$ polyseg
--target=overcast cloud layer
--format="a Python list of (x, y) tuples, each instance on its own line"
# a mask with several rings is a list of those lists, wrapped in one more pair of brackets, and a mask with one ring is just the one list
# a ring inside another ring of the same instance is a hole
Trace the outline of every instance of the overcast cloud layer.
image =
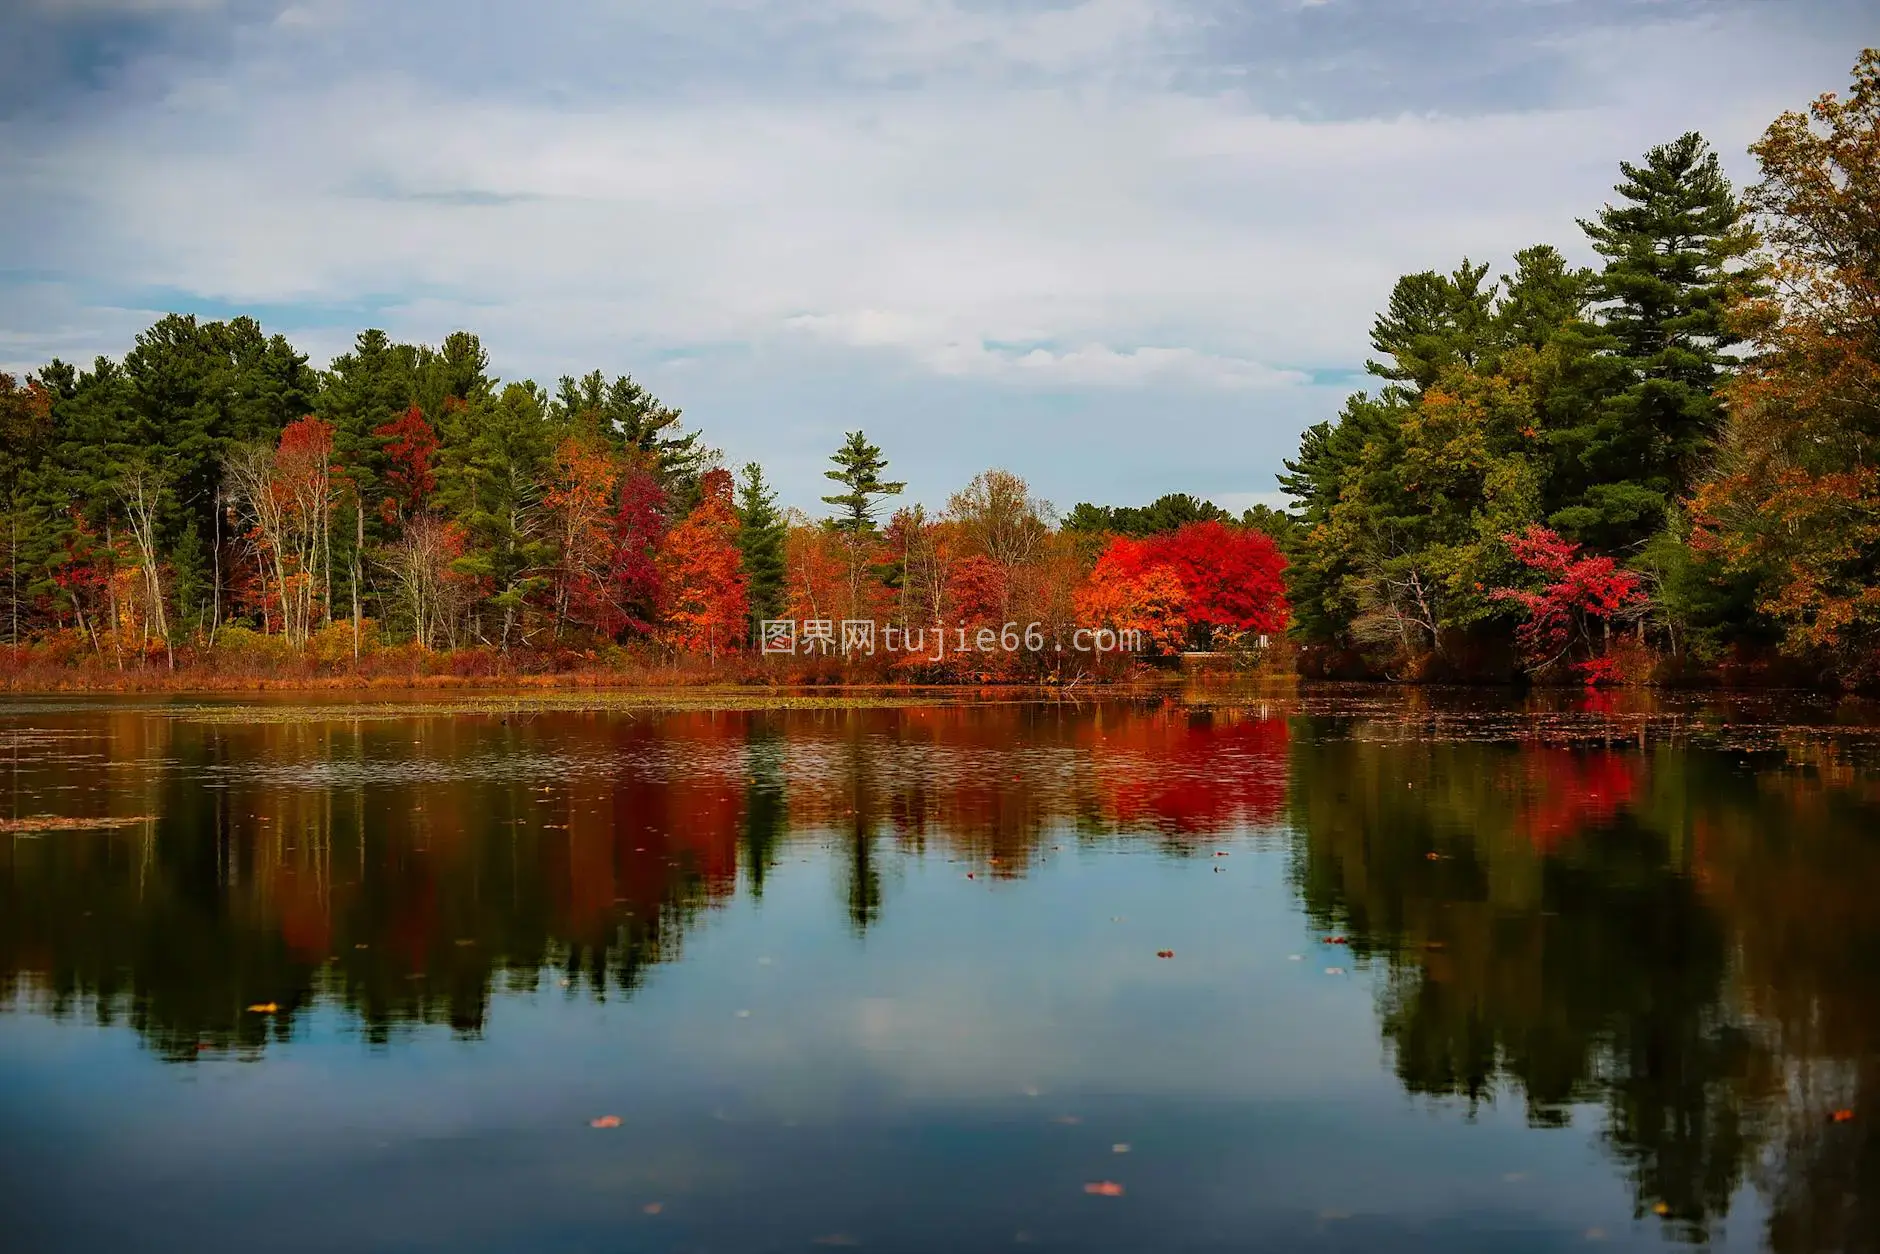
[(1273, 476), (1304, 425), (1332, 414), (1362, 368), (1370, 319), (1397, 275), (1548, 241), (1586, 258), (1575, 223), (1606, 200), (1620, 161), (1691, 128), (1707, 134), (1739, 181), (1751, 172), (1744, 148), (1778, 112), (1843, 87), (1871, 20), (1864, 3), (1818, 0), (629, 0), (502, 5), (474, 0), (14, 0), (0, 76), (0, 369), (122, 352), (160, 312), (252, 313), (323, 363), (368, 324), (431, 343), (457, 327), (478, 331), (505, 378), (632, 372), (677, 406), (730, 461), (762, 460), (790, 503), (814, 508), (824, 458), (844, 430), (862, 425), (929, 504), (992, 463), (1021, 472), (1050, 500), (1136, 502), (1181, 489), (1236, 506), (1273, 497)]

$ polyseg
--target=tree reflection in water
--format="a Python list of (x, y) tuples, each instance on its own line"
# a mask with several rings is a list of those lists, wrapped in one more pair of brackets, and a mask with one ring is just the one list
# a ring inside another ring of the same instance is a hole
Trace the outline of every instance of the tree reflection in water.
[(1880, 879), (1880, 787), (1856, 740), (1792, 730), (1736, 744), (1701, 707), (1509, 710), (1394, 695), (1353, 700), (1040, 704), (649, 714), (582, 713), (198, 721), (132, 709), (10, 717), (4, 724), (12, 811), (149, 815), (147, 823), (0, 843), (0, 981), (5, 1008), (129, 1025), (161, 1058), (260, 1057), (317, 1006), (338, 1007), (375, 1046), (428, 1024), (474, 1039), (504, 992), (623, 998), (680, 955), (686, 936), (739, 892), (761, 897), (778, 864), (803, 845), (840, 853), (830, 904), (862, 935), (891, 911), (907, 858), (941, 856), (989, 882), (1020, 880), (1056, 847), (1148, 846), (1164, 856), (1211, 856), (1216, 837), (1256, 829), (1289, 843), (1296, 891), (1313, 926), (1344, 936), (1359, 964), (1377, 972), (1379, 1028), (1403, 1088), (1470, 1113), (1497, 1099), (1521, 1101), (1533, 1126), (1560, 1127), (1591, 1115), (1641, 1214), (1694, 1242), (1714, 1237), (1746, 1183), (1767, 1198), (1767, 1243), (1777, 1251), (1874, 1249), (1880, 1240), (1876, 1084), (1880, 1079), (1880, 931), (1870, 894)]

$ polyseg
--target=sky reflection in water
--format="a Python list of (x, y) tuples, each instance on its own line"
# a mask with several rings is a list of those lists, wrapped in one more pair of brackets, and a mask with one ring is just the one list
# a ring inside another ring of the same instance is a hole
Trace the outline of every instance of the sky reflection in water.
[(1060, 706), (1014, 703), (838, 711), (195, 709), (143, 702), (16, 703), (0, 714), (8, 814), (142, 818), (120, 827), (0, 835), (0, 1209), (28, 1248), (559, 1249), (1375, 1249), (1643, 1248), (1684, 1240), (1742, 1249), (1874, 1248), (1880, 1076), (1880, 801), (1871, 728), (1829, 707), (1641, 701), (1512, 705), (1491, 697), (1369, 693)]

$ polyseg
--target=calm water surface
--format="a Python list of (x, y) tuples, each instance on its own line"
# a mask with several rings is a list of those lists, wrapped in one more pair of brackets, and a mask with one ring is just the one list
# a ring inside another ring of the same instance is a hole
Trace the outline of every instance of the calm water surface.
[[(1819, 703), (1542, 699), (1358, 691), (1100, 703), (656, 712), (492, 701), (418, 707), (13, 699), (0, 715), (0, 1110), (0, 1227), (9, 1250), (1247, 1250), (1875, 1249), (1880, 1239), (1880, 737), (1863, 711)], [(43, 815), (116, 822), (47, 828)]]

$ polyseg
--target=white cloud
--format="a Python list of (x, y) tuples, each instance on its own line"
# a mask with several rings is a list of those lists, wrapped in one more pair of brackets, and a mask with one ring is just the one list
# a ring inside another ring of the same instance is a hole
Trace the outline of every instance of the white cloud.
[[(531, 27), (488, 29), (483, 63), (410, 65), (371, 7), (312, 1), (268, 9), (269, 22), (241, 28), (239, 54), (214, 67), (164, 68), (162, 92), (74, 124), (30, 128), (0, 120), (0, 266), (96, 294), (89, 307), (8, 300), (0, 354), (23, 366), (82, 341), (122, 335), (120, 309), (176, 294), (291, 310), (368, 304), (396, 334), (435, 339), (455, 326), (482, 333), (505, 372), (551, 376), (593, 365), (655, 373), (667, 354), (723, 350), (747, 355), (737, 365), (693, 370), (675, 396), (735, 456), (801, 458), (779, 427), (795, 423), (818, 439), (865, 393), (884, 426), (948, 393), (961, 426), (933, 448), (932, 474), (960, 478), (962, 448), (1023, 439), (1060, 421), (1025, 397), (1137, 395), (1146, 385), (1171, 393), (1162, 422), (1212, 454), (1198, 468), (1180, 451), (1094, 441), (1065, 479), (1126, 480), (1141, 494), (1259, 492), (1300, 428), (1336, 406), (1302, 371), (1355, 367), (1366, 355), (1367, 325), (1397, 274), (1454, 263), (1465, 253), (1504, 265), (1513, 249), (1544, 239), (1575, 247), (1574, 217), (1598, 208), (1621, 160), (1692, 125), (1707, 129), (1741, 176), (1743, 146), (1780, 109), (1836, 84), (1853, 52), (1825, 52), (1762, 10), (1660, 27), (1590, 30), (1551, 51), (1586, 86), (1569, 108), (1357, 115), (1323, 122), (1280, 116), (1218, 78), (1180, 74), (1220, 33), (1179, 0), (1025, 4), (1015, 13), (952, 0), (710, 0), (698, 9), (642, 4), (592, 9), (589, 42), (621, 64), (678, 76), (595, 84), (548, 61), (524, 81), (503, 78), (492, 63), (528, 56)], [(781, 66), (809, 67), (774, 79), (707, 71), (752, 44)], [(1118, 430), (1140, 418), (1095, 401), (1074, 420)], [(324, 351), (340, 341), (328, 316), (297, 338)]]

